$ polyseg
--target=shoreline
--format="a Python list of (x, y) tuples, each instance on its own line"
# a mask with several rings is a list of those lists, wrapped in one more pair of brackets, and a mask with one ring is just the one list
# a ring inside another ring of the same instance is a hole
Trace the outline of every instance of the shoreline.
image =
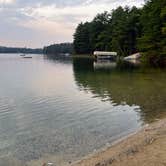
[(166, 165), (166, 118), (161, 120), (160, 120), (151, 124), (146, 125), (140, 129), (135, 132), (128, 135), (116, 141), (110, 146), (102, 150), (97, 151), (94, 155), (94, 153), (87, 156), (80, 160), (68, 165), (73, 166), (121, 166), (125, 165), (132, 166), (138, 166), (142, 165), (147, 166), (151, 165), (164, 166)]
[(135, 131), (115, 141), (111, 144), (100, 149), (85, 156), (80, 159), (71, 161), (73, 160), (64, 160), (63, 156), (47, 155), (38, 160), (34, 160), (27, 163), (27, 166), (47, 166), (48, 164), (46, 163), (51, 163), (52, 165), (53, 166), (58, 164), (60, 166), (166, 166), (166, 118), (165, 118), (149, 124), (147, 124)]

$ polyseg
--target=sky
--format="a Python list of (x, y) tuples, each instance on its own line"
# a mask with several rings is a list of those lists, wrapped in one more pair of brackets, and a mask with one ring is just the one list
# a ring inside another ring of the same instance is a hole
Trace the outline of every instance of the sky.
[(0, 0), (0, 45), (3, 46), (24, 47), (39, 48), (55, 43), (68, 42), (72, 42), (75, 29), (80, 22), (91, 21), (97, 13), (101, 13), (105, 11), (110, 11), (120, 6), (135, 6), (140, 7), (144, 4), (144, 0)]

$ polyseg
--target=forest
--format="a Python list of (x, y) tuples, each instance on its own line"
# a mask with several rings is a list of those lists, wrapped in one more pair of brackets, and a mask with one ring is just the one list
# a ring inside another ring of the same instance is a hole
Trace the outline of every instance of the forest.
[(153, 62), (159, 61), (159, 62), (164, 60), (166, 63), (166, 4), (166, 0), (146, 0), (145, 4), (142, 8), (132, 7), (133, 8), (125, 7), (120, 7), (110, 12), (106, 12), (99, 14), (90, 22), (81, 23), (78, 25), (74, 34), (74, 39), (73, 43), (74, 47), (75, 54), (91, 54), (94, 50), (107, 51), (113, 51), (117, 52), (121, 56), (127, 56), (133, 53), (140, 52), (144, 55), (145, 58)]
[(39, 49), (25, 48), (9, 47), (6, 47), (0, 46), (0, 53), (24, 53), (29, 54), (27, 53), (35, 54), (39, 54), (43, 53), (43, 49), (40, 49), (39, 47)]
[(59, 44), (55, 44), (48, 46), (44, 47), (43, 52), (46, 54), (63, 54), (68, 53), (70, 53), (68, 54), (73, 53), (73, 44), (71, 43), (61, 43)]

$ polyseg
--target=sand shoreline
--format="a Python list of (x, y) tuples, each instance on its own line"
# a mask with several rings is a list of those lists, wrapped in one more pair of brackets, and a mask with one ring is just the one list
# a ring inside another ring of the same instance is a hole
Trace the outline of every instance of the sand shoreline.
[(98, 150), (97, 151), (86, 156), (80, 160), (70, 163), (72, 162), (64, 161), (62, 157), (56, 156), (51, 156), (49, 155), (44, 157), (39, 160), (29, 162), (26, 166), (47, 166), (49, 162), (56, 166), (57, 164), (60, 166), (166, 166), (166, 117), (165, 119), (159, 120), (156, 122), (149, 124), (146, 125), (140, 129), (139, 129), (133, 133), (130, 134), (115, 141), (111, 145)]
[(166, 166), (166, 119), (164, 119), (148, 125), (146, 125), (141, 129), (140, 130), (125, 137), (113, 143), (113, 145), (105, 150), (99, 151), (97, 153), (90, 155), (83, 159), (74, 163), (68, 165), (75, 166), (121, 166), (125, 165), (130, 166), (141, 166), (139, 165), (148, 166)]

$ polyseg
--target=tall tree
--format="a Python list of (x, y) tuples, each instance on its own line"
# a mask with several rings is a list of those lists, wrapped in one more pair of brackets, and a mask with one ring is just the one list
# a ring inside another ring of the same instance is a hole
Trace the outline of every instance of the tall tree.
[(92, 48), (93, 52), (95, 50), (103, 50), (105, 49), (105, 45), (102, 43), (101, 39), (104, 34), (105, 37), (105, 33), (104, 33), (107, 28), (109, 24), (111, 15), (107, 12), (105, 12), (100, 14), (99, 14), (95, 17), (91, 23), (91, 27), (90, 40), (92, 44)]
[(74, 49), (77, 54), (87, 54), (91, 52), (90, 34), (90, 25), (87, 21), (86, 23), (82, 24), (84, 23), (80, 23), (78, 26), (74, 35)]
[(143, 28), (142, 29), (142, 35), (139, 39), (138, 37), (138, 47), (141, 52), (145, 52), (144, 53), (145, 60), (151, 64), (156, 65), (165, 66), (166, 62), (166, 46), (165, 48), (166, 42), (166, 23), (165, 25), (166, 19), (166, 1), (160, 0), (148, 0), (142, 10), (142, 14), (140, 20)]
[(71, 43), (61, 43), (59, 44), (55, 44), (48, 46), (44, 47), (43, 52), (46, 54), (52, 54), (67, 53), (73, 53), (73, 44)]
[(146, 0), (145, 5), (141, 8), (131, 7), (133, 8), (125, 7), (126, 8), (119, 7), (111, 12), (112, 13), (105, 12), (97, 15), (91, 22), (79, 24), (76, 30), (74, 37), (74, 46), (76, 53), (91, 53), (95, 50), (108, 51), (116, 51), (119, 55), (123, 56), (127, 56), (138, 51), (145, 53), (146, 57), (154, 55), (154, 58), (159, 58), (164, 55), (166, 58), (166, 0)]

